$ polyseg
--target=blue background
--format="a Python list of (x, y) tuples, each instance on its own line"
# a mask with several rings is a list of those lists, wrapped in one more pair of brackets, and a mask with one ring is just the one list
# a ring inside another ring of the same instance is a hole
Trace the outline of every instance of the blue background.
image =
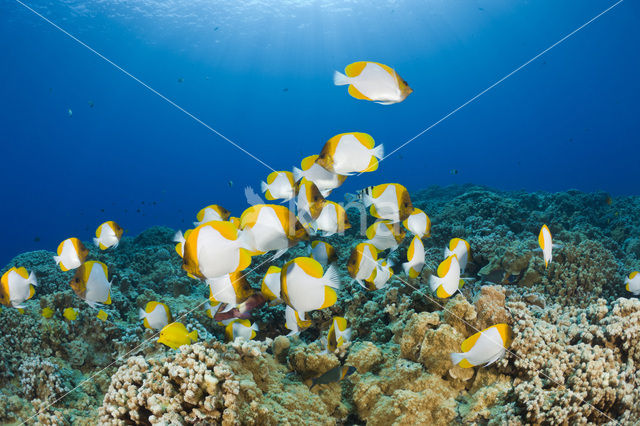
[[(27, 4), (278, 170), (289, 170), (305, 156), (318, 153), (327, 139), (338, 133), (355, 130), (370, 133), (389, 152), (614, 3), (602, 0), (473, 1), (459, 0), (369, 2), (327, 1), (51, 2), (36, 0)], [(36, 249), (56, 250), (58, 242), (73, 235), (88, 240), (102, 220), (117, 220), (132, 236), (154, 224), (186, 229), (199, 209), (211, 203), (221, 204), (238, 216), (247, 205), (242, 190), (248, 184), (257, 189), (270, 170), (235, 148), (13, 0), (0, 2), (0, 126), (1, 150), (0, 183), (2, 189), (0, 265), (21, 252)], [(381, 163), (379, 171), (350, 179), (330, 198), (341, 202), (343, 193), (383, 182), (400, 182), (413, 191), (433, 184), (472, 183), (503, 189), (560, 191), (575, 188), (585, 191), (604, 190), (613, 195), (638, 195), (639, 147), (640, 7), (628, 0)], [(332, 72), (358, 60), (374, 60), (393, 66), (415, 91), (402, 104), (383, 106), (350, 98), (345, 87), (332, 86)]]

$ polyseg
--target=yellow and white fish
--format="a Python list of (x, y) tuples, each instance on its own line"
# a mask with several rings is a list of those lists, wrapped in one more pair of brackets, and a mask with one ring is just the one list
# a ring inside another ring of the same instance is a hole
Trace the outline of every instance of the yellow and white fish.
[(366, 188), (358, 193), (358, 197), (366, 207), (370, 207), (370, 214), (376, 218), (389, 220), (393, 223), (401, 222), (410, 216), (414, 209), (408, 192), (404, 186), (394, 183), (384, 184)]
[(97, 261), (87, 261), (78, 268), (70, 284), (76, 295), (92, 307), (102, 304), (111, 304), (110, 289), (112, 282), (108, 280), (108, 271), (107, 267), (104, 263)]
[(247, 340), (250, 340), (254, 338), (259, 330), (258, 325), (255, 323), (252, 324), (248, 319), (235, 319), (227, 324), (225, 328), (225, 334), (228, 340), (228, 341), (232, 341), (239, 337), (241, 337)]
[(281, 300), (280, 295), (281, 291), (280, 286), (280, 280), (281, 268), (273, 265), (268, 268), (268, 269), (263, 278), (261, 284), (261, 291), (265, 297), (269, 300)]
[(285, 201), (292, 199), (295, 195), (294, 185), (295, 183), (292, 172), (286, 171), (274, 171), (268, 175), (266, 182), (261, 182), (261, 191), (264, 193), (267, 200), (274, 200), (281, 199)]
[(303, 159), (301, 163), (301, 169), (294, 167), (293, 170), (293, 178), (295, 182), (297, 182), (304, 178), (314, 183), (317, 187), (323, 197), (327, 197), (331, 192), (334, 189), (342, 185), (346, 179), (346, 177), (333, 172), (326, 169), (317, 163), (318, 155), (311, 155)]
[(302, 224), (306, 226), (314, 220), (318, 218), (326, 202), (315, 184), (303, 177), (296, 185), (296, 204), (298, 217)]
[(285, 327), (291, 332), (286, 335), (290, 336), (298, 334), (305, 329), (311, 326), (311, 320), (304, 321), (300, 319), (299, 314), (293, 309), (288, 304), (285, 308)]
[(314, 259), (323, 265), (327, 265), (333, 263), (337, 261), (337, 256), (334, 247), (330, 244), (324, 241), (314, 240), (308, 247), (308, 253), (310, 257)]
[(305, 313), (311, 311), (328, 307), (334, 305), (338, 299), (336, 291), (340, 286), (340, 278), (336, 266), (332, 265), (324, 272), (322, 265), (314, 259), (307, 257), (297, 257), (288, 262), (283, 266), (281, 274), (281, 298), (298, 313), (301, 320), (306, 320)]
[(214, 278), (208, 278), (206, 281), (210, 289), (210, 295), (209, 300), (213, 302), (218, 302), (225, 303), (229, 305), (225, 311), (229, 310), (245, 301), (254, 291), (249, 284), (243, 271), (237, 272)]
[(640, 273), (637, 271), (633, 271), (635, 272), (631, 272), (631, 273), (625, 281), (625, 289), (635, 295), (640, 295)]
[(464, 274), (468, 261), (471, 257), (471, 252), (469, 243), (465, 240), (458, 238), (454, 238), (449, 241), (449, 246), (445, 248), (444, 253), (444, 257), (445, 259), (454, 254), (457, 256), (458, 262), (460, 266), (461, 274)]
[(463, 368), (469, 368), (483, 364), (487, 366), (503, 358), (512, 341), (512, 331), (509, 325), (505, 324), (497, 324), (479, 332), (471, 336), (464, 341), (461, 346), (462, 353), (453, 353), (450, 355), (452, 363)]
[(196, 277), (206, 279), (220, 277), (227, 274), (244, 270), (251, 264), (251, 252), (246, 248), (248, 244), (246, 240), (242, 238), (237, 228), (229, 222), (221, 221), (211, 221), (198, 226), (185, 236), (183, 263), (183, 269), (188, 273)]
[(380, 63), (368, 61), (360, 61), (348, 65), (345, 69), (346, 75), (335, 70), (333, 79), (335, 85), (349, 85), (349, 93), (353, 98), (373, 101), (383, 105), (387, 105), (401, 102), (413, 91), (409, 86), (406, 81), (401, 78), (394, 69), (386, 65)]
[(364, 242), (357, 245), (354, 248), (347, 263), (347, 268), (350, 276), (364, 288), (369, 288), (364, 282), (373, 283), (376, 275), (377, 265), (377, 249), (372, 244)]
[(13, 267), (5, 272), (0, 279), (0, 303), (5, 306), (23, 309), (23, 302), (33, 297), (35, 293), (35, 287), (38, 283), (34, 272), (28, 273), (24, 267)]
[(392, 252), (396, 250), (398, 246), (403, 240), (407, 232), (396, 223), (394, 224), (384, 220), (380, 220), (372, 224), (366, 231), (367, 242), (375, 246), (378, 251), (383, 251), (390, 248)]
[(347, 229), (351, 228), (345, 209), (339, 204), (332, 201), (326, 200), (319, 216), (308, 225), (313, 232), (319, 232), (325, 236), (330, 236), (337, 233), (342, 234)]
[(384, 158), (384, 149), (383, 145), (374, 146), (375, 142), (371, 136), (365, 133), (355, 132), (344, 133), (334, 136), (327, 141), (317, 159), (315, 160), (318, 165), (331, 172), (346, 176), (356, 173), (371, 172), (377, 170), (378, 166), (378, 159)]
[(139, 313), (139, 318), (143, 320), (144, 327), (154, 330), (160, 330), (170, 323), (172, 319), (169, 307), (164, 303), (153, 301), (149, 301), (146, 305), (144, 309), (140, 308)]
[(250, 246), (253, 254), (261, 254), (273, 250), (277, 251), (271, 259), (275, 260), (285, 253), (289, 248), (295, 245), (303, 239), (308, 237), (307, 232), (293, 213), (286, 207), (281, 205), (261, 204), (257, 204), (246, 209), (243, 213), (240, 220), (240, 227)]
[(415, 235), (409, 246), (407, 253), (407, 262), (402, 264), (403, 270), (406, 275), (413, 279), (419, 276), (425, 264), (425, 250), (422, 241), (418, 236)]
[(160, 332), (158, 342), (163, 344), (173, 349), (177, 349), (181, 346), (190, 344), (196, 342), (198, 338), (198, 334), (196, 330), (189, 332), (183, 323), (174, 322), (165, 326)]
[(218, 205), (214, 204), (203, 208), (197, 213), (196, 217), (197, 221), (193, 223), (196, 227), (207, 222), (214, 221), (225, 221), (230, 217), (230, 212), (226, 209)]
[(406, 218), (403, 222), (404, 227), (408, 230), (414, 235), (420, 237), (418, 238), (430, 237), (431, 223), (430, 219), (426, 213), (420, 209), (414, 208), (410, 216)]
[(345, 318), (341, 317), (334, 317), (326, 339), (326, 350), (328, 353), (332, 353), (339, 347), (351, 340), (351, 329), (347, 327), (347, 322)]
[(105, 250), (111, 247), (117, 247), (122, 236), (124, 231), (116, 222), (112, 221), (108, 221), (101, 224), (96, 230), (95, 234), (96, 236), (93, 240), (95, 245), (101, 249), (101, 250)]
[(447, 298), (453, 296), (461, 288), (464, 283), (460, 278), (460, 266), (456, 255), (452, 255), (440, 263), (437, 270), (437, 276), (432, 274), (428, 281), (432, 292), (435, 292), (439, 298)]
[(57, 249), (57, 256), (53, 256), (54, 261), (59, 265), (62, 271), (66, 271), (78, 268), (85, 260), (89, 252), (88, 250), (78, 238), (68, 238), (60, 243)]
[(543, 253), (543, 257), (545, 264), (545, 269), (552, 260), (552, 250), (554, 247), (556, 248), (560, 247), (558, 245), (554, 245), (552, 241), (552, 236), (548, 227), (545, 223), (541, 229), (538, 238), (539, 245)]
[(384, 288), (389, 280), (393, 275), (392, 263), (386, 259), (379, 259), (377, 262), (375, 276), (372, 282), (366, 282), (368, 290), (373, 291), (378, 290)]
[(64, 310), (63, 315), (67, 320), (72, 321), (76, 320), (77, 318), (78, 313), (77, 310), (71, 307), (69, 307)]

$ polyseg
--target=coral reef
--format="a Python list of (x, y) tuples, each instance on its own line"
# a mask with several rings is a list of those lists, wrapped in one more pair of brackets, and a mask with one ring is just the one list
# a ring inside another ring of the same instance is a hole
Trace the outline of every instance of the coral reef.
[[(412, 195), (413, 205), (427, 212), (432, 221), (431, 237), (424, 240), (427, 265), (419, 278), (409, 279), (400, 273), (410, 237), (390, 257), (397, 273), (383, 290), (365, 291), (340, 267), (342, 283), (335, 306), (310, 313), (311, 327), (292, 337), (284, 326), (284, 305), (273, 302), (252, 311), (252, 321), (260, 326), (256, 340), (225, 342), (224, 328), (206, 315), (203, 304), (208, 294), (207, 286), (186, 276), (172, 241), (175, 229), (152, 227), (136, 237), (124, 237), (117, 248), (101, 252), (87, 242), (91, 258), (106, 263), (112, 280), (112, 304), (103, 308), (110, 314), (106, 322), (96, 319), (96, 311), (77, 298), (68, 285), (73, 272), (61, 272), (52, 260), (52, 251), (20, 254), (5, 267), (22, 266), (35, 271), (40, 284), (23, 312), (5, 307), (0, 314), (0, 422), (28, 421), (46, 424), (381, 424), (638, 424), (640, 414), (640, 301), (624, 290), (623, 278), (631, 270), (640, 269), (640, 199), (633, 197), (608, 198), (607, 194), (501, 192), (470, 185), (441, 188), (436, 186)], [(473, 334), (499, 322), (512, 325), (514, 340), (505, 358), (488, 367), (464, 368), (453, 366), (448, 354), (460, 351), (461, 342)], [(429, 292), (428, 279), (443, 257), (443, 249), (454, 236), (468, 239), (472, 252), (461, 294), (440, 300)], [(199, 342), (174, 351), (158, 343), (156, 332), (142, 328), (137, 309), (152, 300), (163, 301), (189, 330), (198, 330)], [(343, 316), (352, 330), (352, 341), (327, 354), (322, 342), (335, 316)], [(323, 238), (335, 247), (339, 266), (344, 264), (353, 246), (363, 239), (353, 228), (346, 234)], [(546, 269), (536, 241), (542, 223), (547, 223), (557, 244), (552, 261)], [(357, 371), (345, 379), (309, 387), (310, 381), (342, 365), (353, 366)], [(255, 270), (248, 270), (248, 281), (256, 290), (270, 263), (267, 256), (254, 259)], [(307, 254), (304, 246), (292, 247), (276, 264)], [(79, 310), (78, 319), (71, 322), (61, 315), (68, 306)], [(349, 209), (351, 224), (372, 221)], [(43, 308), (54, 310), (51, 319), (40, 316)]]

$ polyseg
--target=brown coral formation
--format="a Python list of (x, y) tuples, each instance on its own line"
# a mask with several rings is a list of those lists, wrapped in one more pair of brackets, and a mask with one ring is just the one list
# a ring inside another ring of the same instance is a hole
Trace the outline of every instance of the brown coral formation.
[(289, 380), (286, 375), (288, 370), (266, 352), (271, 342), (243, 342), (238, 340), (228, 345), (200, 343), (183, 347), (171, 356), (147, 359), (139, 356), (130, 358), (115, 374), (100, 411), (101, 422), (107, 424), (148, 423), (219, 423), (224, 425), (243, 424), (267, 425), (286, 424), (335, 424), (344, 411), (326, 405), (323, 399), (312, 393), (298, 380)]

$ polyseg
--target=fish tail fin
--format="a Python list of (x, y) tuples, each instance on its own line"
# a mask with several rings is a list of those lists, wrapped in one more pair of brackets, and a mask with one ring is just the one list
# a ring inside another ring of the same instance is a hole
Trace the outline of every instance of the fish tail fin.
[(27, 283), (33, 285), (33, 286), (37, 286), (38, 284), (36, 276), (34, 272), (32, 271), (29, 275), (28, 280), (27, 278)]
[(261, 192), (267, 192), (269, 188), (267, 183), (263, 181), (261, 181), (260, 184), (261, 188)]
[(146, 313), (144, 309), (140, 308), (139, 311), (139, 319), (142, 319), (146, 317)]
[(172, 241), (174, 242), (181, 243), (185, 243), (185, 239), (183, 234), (180, 230), (175, 233)]
[(429, 285), (432, 292), (436, 291), (440, 284), (440, 279), (437, 277), (433, 275), (432, 274), (429, 278)]
[(53, 256), (53, 258), (56, 263), (56, 265), (60, 265), (59, 264), (61, 260), (61, 256)]
[(410, 262), (404, 262), (406, 263), (402, 263), (402, 267), (405, 274), (405, 275), (409, 276), (411, 271), (411, 266)]
[(300, 180), (304, 177), (304, 171), (296, 167), (293, 167), (293, 172), (294, 182), (298, 182)]
[(326, 271), (323, 277), (324, 284), (336, 289), (339, 289), (341, 284), (340, 281), (340, 276), (338, 270), (336, 266), (332, 264)]
[(454, 255), (453, 251), (451, 251), (447, 246), (444, 251), (444, 257), (445, 259), (452, 255), (453, 253)]
[(338, 72), (340, 71), (334, 71), (333, 78), (334, 85), (340, 86), (350, 84), (349, 81), (349, 76), (348, 78), (345, 74)]
[(197, 330), (193, 330), (188, 334), (190, 338), (194, 341), (197, 341), (198, 339), (198, 335)]
[(451, 360), (454, 365), (458, 365), (464, 358), (464, 353), (451, 353), (450, 356)]
[(94, 237), (93, 240), (94, 243), (96, 247), (100, 247), (100, 243), (98, 238)]
[(384, 156), (384, 146), (381, 144), (372, 149), (372, 152), (371, 152), (373, 156), (379, 159), (382, 159)]

